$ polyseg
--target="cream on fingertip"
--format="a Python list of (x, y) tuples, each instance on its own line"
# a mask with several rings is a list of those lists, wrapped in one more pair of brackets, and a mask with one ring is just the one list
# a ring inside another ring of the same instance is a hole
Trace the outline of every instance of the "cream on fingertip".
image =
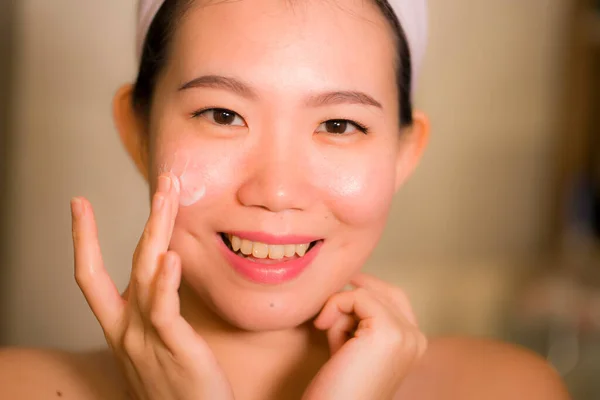
[(180, 180), (176, 175), (172, 173), (171, 176), (171, 180), (172, 178), (173, 185), (177, 193), (179, 194), (181, 193), (181, 189)]

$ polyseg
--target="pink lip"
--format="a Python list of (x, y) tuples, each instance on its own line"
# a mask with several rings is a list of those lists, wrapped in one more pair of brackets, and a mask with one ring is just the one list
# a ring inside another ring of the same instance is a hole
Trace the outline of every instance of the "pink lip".
[[(297, 277), (307, 268), (317, 255), (322, 245), (322, 241), (317, 242), (310, 251), (305, 256), (282, 262), (269, 264), (257, 262), (238, 256), (228, 248), (219, 235), (217, 235), (218, 245), (224, 256), (234, 270), (247, 279), (256, 283), (273, 285), (283, 283), (291, 280)], [(300, 243), (309, 243), (303, 239)], [(249, 236), (239, 236), (247, 238)], [(289, 241), (285, 243), (295, 243)], [(270, 244), (276, 244), (271, 241)]]
[(225, 232), (239, 237), (242, 239), (246, 239), (251, 241), (274, 245), (278, 244), (282, 245), (287, 244), (307, 244), (322, 239), (322, 238), (307, 236), (295, 235), (291, 235), (277, 236), (262, 232)]

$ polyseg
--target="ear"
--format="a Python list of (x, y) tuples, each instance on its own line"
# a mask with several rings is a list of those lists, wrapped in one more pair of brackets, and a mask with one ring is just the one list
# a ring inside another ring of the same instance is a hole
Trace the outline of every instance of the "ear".
[(412, 174), (421, 158), (429, 140), (430, 128), (430, 124), (428, 118), (424, 113), (418, 111), (413, 113), (413, 124), (401, 132), (401, 137), (398, 149), (396, 168), (396, 173), (395, 190), (398, 191), (407, 178)]
[(133, 85), (128, 84), (121, 87), (114, 96), (113, 103), (113, 118), (122, 143), (138, 170), (148, 182), (149, 171), (148, 170), (148, 159), (149, 161), (148, 148), (149, 134), (147, 130), (147, 123), (138, 112), (134, 109), (132, 101), (133, 91)]

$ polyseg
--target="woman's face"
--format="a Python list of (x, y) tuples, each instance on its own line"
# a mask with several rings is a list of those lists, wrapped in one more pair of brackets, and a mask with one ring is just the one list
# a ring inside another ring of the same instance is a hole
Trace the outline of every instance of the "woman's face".
[[(252, 0), (194, 5), (180, 22), (173, 40), (172, 57), (158, 83), (151, 112), (150, 178), (153, 183), (159, 174), (171, 171), (180, 178), (182, 199), (171, 246), (181, 257), (184, 277), (188, 285), (225, 320), (249, 330), (275, 329), (296, 326), (315, 315), (329, 296), (344, 286), (362, 266), (381, 235), (402, 170), (405, 142), (400, 134), (394, 64), (395, 46), (391, 30), (375, 4), (358, 0), (290, 2), (279, 0)], [(254, 252), (248, 259), (239, 251)]]

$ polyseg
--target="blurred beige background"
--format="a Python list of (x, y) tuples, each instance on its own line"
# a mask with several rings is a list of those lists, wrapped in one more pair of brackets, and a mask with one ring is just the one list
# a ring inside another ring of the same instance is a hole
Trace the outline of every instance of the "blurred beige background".
[[(498, 313), (511, 288), (522, 261), (539, 255), (546, 247), (548, 238), (553, 147), (563, 68), (567, 0), (492, 1), (454, 0), (431, 0), (431, 42), (418, 92), (418, 105), (431, 115), (433, 133), (430, 147), (418, 171), (397, 198), (386, 234), (369, 265), (369, 270), (407, 288), (426, 330), (433, 332), (457, 331), (476, 334), (494, 334), (499, 325)], [(73, 279), (69, 203), (71, 196), (86, 195), (95, 206), (106, 265), (121, 288), (127, 282), (130, 258), (147, 215), (147, 191), (121, 147), (112, 124), (110, 102), (116, 87), (134, 78), (134, 1), (114, 0), (83, 2), (78, 0), (18, 0), (15, 11), (16, 43), (13, 59), (11, 126), (8, 154), (8, 180), (4, 194), (7, 205), (5, 230), (6, 246), (0, 277), (0, 307), (6, 318), (0, 344), (50, 346), (78, 350), (103, 343), (103, 337)]]

